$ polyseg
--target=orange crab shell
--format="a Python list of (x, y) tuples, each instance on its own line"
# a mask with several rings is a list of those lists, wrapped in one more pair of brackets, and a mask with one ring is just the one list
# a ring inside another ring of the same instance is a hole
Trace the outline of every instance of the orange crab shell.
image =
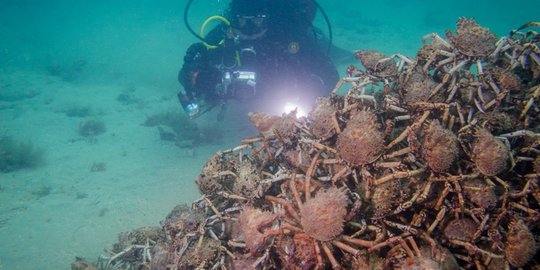
[(306, 202), (300, 210), (301, 214), (301, 224), (303, 229), (306, 234), (320, 241), (328, 241), (333, 239), (342, 233), (347, 211), (348, 198), (344, 191), (334, 187), (332, 187), (326, 190), (317, 192), (315, 196)]
[(489, 55), (496, 47), (497, 38), (490, 30), (478, 24), (474, 19), (464, 18), (460, 18), (457, 23), (457, 28), (455, 37), (450, 31), (447, 31), (447, 36), (453, 44), (462, 54), (473, 57), (480, 57)]
[(332, 122), (334, 117), (335, 111), (330, 102), (329, 98), (319, 98), (313, 110), (309, 113), (309, 118), (311, 121), (311, 132), (316, 138), (321, 139), (326, 139), (332, 136), (336, 133), (336, 129)]
[(466, 218), (462, 218), (460, 219), (455, 219), (449, 222), (449, 223), (444, 229), (443, 233), (445, 237), (451, 240), (457, 240), (467, 242), (471, 241), (477, 229), (477, 225), (472, 219)]
[(517, 220), (519, 221), (514, 221), (510, 224), (507, 239), (505, 250), (505, 254), (510, 264), (516, 267), (521, 267), (528, 263), (534, 256), (537, 249), (534, 236), (531, 232), (527, 226), (522, 220)]
[(428, 128), (427, 133), (424, 139), (424, 144), (423, 153), (428, 163), (428, 165), (434, 172), (447, 172), (459, 155), (458, 140), (456, 136), (451, 131), (444, 128), (437, 122), (432, 122)]
[(495, 176), (505, 171), (509, 168), (510, 160), (510, 151), (503, 141), (500, 140), (495, 137), (487, 130), (482, 129), (478, 131), (478, 136), (474, 144), (473, 151), (475, 156), (474, 161), (477, 166), (479, 171), (485, 175), (490, 176)]
[(387, 58), (387, 56), (379, 52), (372, 50), (361, 50), (354, 53), (356, 57), (362, 64), (366, 69), (366, 70), (374, 75), (385, 77), (392, 77), (398, 75), (398, 70), (393, 60), (378, 62), (381, 60)]
[(250, 206), (245, 206), (240, 213), (238, 217), (238, 221), (241, 233), (244, 237), (244, 241), (246, 245), (252, 254), (258, 253), (260, 247), (263, 245), (267, 235), (260, 231), (261, 227), (267, 224), (272, 222), (277, 216), (267, 211), (262, 211), (259, 209), (254, 208)]
[(374, 113), (367, 111), (361, 111), (352, 116), (347, 126), (337, 138), (336, 149), (341, 158), (354, 165), (365, 165), (374, 162), (383, 154), (384, 148), (384, 134), (380, 131), (381, 125), (377, 122), (377, 118)]
[(248, 115), (249, 119), (257, 130), (265, 137), (270, 137), (274, 135), (274, 129), (278, 126), (280, 119), (281, 121), (281, 117), (262, 112), (249, 112)]

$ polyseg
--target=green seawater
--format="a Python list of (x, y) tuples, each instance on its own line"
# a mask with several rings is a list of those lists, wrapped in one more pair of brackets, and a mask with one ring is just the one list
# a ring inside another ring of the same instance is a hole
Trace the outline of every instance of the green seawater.
[[(192, 139), (175, 143), (163, 139), (163, 130), (143, 125), (150, 116), (181, 112), (175, 95), (180, 88), (176, 78), (187, 46), (197, 41), (187, 30), (183, 23), (183, 9), (188, 1), (154, 0), (81, 1), (65, 0), (0, 0), (0, 138), (9, 138), (42, 154), (43, 164), (14, 171), (0, 172), (0, 269), (68, 269), (77, 256), (93, 261), (117, 240), (117, 234), (145, 225), (157, 225), (176, 204), (191, 202), (199, 196), (194, 181), (204, 163), (212, 153), (238, 145), (239, 139), (255, 134), (243, 113), (216, 124), (215, 113), (197, 120), (197, 128), (185, 124), (182, 132), (201, 134)], [(318, 3), (324, 8), (332, 25), (334, 45), (347, 50), (374, 49), (389, 55), (399, 53), (413, 58), (422, 43), (421, 37), (429, 32), (443, 36), (447, 29), (454, 31), (458, 17), (469, 17), (492, 30), (499, 38), (528, 21), (539, 21), (540, 1), (466, 0), (447, 1), (393, 0), (366, 1), (322, 0)], [(223, 14), (228, 1), (195, 0), (189, 14), (189, 22), (197, 30), (208, 16)], [(88, 121), (102, 121), (105, 129), (98, 134), (84, 137), (77, 130)], [(326, 33), (326, 25), (320, 13), (315, 24)], [(360, 64), (341, 62), (338, 67), (341, 74), (348, 64)], [(232, 107), (230, 112), (242, 112), (241, 108)]]

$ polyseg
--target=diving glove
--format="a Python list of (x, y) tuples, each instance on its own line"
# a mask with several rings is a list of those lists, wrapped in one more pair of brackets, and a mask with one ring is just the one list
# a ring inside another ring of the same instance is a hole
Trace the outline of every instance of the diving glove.
[(190, 98), (185, 94), (181, 92), (178, 95), (179, 100), (184, 110), (188, 115), (190, 119), (193, 119), (199, 116), (201, 111), (200, 112), (200, 108), (199, 104), (195, 98)]

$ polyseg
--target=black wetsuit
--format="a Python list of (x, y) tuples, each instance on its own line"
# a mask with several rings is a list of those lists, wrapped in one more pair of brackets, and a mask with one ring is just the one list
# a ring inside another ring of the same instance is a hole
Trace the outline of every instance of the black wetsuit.
[[(221, 99), (223, 93), (216, 94), (216, 85), (221, 84), (223, 71), (241, 70), (252, 71), (257, 74), (257, 96), (264, 96), (285, 87), (294, 91), (309, 91), (311, 97), (328, 95), (340, 78), (334, 64), (327, 53), (327, 47), (321, 45), (316, 34), (311, 25), (312, 18), (296, 7), (289, 7), (293, 1), (277, 1), (272, 3), (282, 3), (271, 8), (268, 20), (267, 31), (263, 37), (252, 41), (244, 40), (236, 41), (226, 38), (228, 26), (221, 25), (212, 30), (207, 37), (213, 44), (222, 40), (226, 41), (216, 49), (209, 49), (201, 43), (195, 43), (188, 49), (184, 59), (184, 63), (178, 77), (179, 82), (183, 85), (187, 98), (197, 97), (210, 102)], [(292, 8), (296, 8), (296, 12), (290, 13)], [(236, 61), (238, 54), (240, 61)]]

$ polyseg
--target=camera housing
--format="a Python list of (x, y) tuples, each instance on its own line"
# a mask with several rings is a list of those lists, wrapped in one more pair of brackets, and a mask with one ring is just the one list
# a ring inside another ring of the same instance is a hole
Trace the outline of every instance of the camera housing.
[(246, 102), (255, 97), (257, 93), (256, 89), (257, 80), (257, 76), (256, 72), (250, 71), (223, 71), (222, 82), (218, 90), (218, 95), (225, 97), (234, 98), (241, 102)]

